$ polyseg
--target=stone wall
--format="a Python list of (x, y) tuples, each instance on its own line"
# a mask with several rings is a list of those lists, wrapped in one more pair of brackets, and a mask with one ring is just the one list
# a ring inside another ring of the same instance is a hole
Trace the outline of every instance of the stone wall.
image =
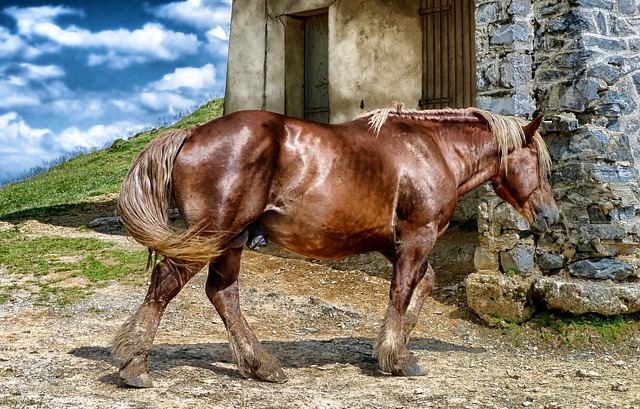
[[(484, 317), (498, 316), (514, 321), (527, 320), (541, 300), (549, 307), (575, 313), (596, 312), (604, 315), (640, 311), (640, 291), (636, 283), (640, 261), (640, 199), (637, 194), (640, 163), (640, 110), (638, 106), (640, 87), (640, 13), (636, 0), (615, 1), (601, 0), (561, 1), (549, 0), (535, 2), (515, 0), (510, 1), (482, 1), (477, 3), (478, 87), (479, 91), (478, 106), (501, 113), (527, 116), (538, 110), (545, 114), (544, 133), (554, 161), (551, 180), (563, 220), (548, 233), (541, 236), (532, 236), (523, 219), (486, 188), (479, 205), (478, 225), (481, 237), (474, 261), (478, 272), (467, 279), (468, 304)], [(493, 304), (485, 302), (487, 298), (498, 299)]]

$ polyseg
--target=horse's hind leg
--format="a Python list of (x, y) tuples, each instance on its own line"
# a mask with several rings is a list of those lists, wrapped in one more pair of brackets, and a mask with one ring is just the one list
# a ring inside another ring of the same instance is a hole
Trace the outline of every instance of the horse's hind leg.
[(189, 268), (168, 263), (166, 259), (154, 267), (151, 277), (151, 282), (146, 297), (135, 313), (121, 326), (114, 339), (113, 350), (114, 356), (122, 361), (119, 372), (119, 376), (126, 385), (134, 387), (145, 388), (154, 387), (148, 372), (148, 353), (156, 333), (157, 328), (167, 305), (179, 292), (188, 281), (201, 269), (203, 265), (194, 265)]
[(248, 377), (252, 375), (262, 380), (272, 382), (285, 382), (287, 378), (282, 369), (280, 362), (261, 345), (240, 311), (238, 280), (242, 247), (229, 249), (220, 257), (209, 266), (209, 273), (206, 286), (206, 293), (212, 303), (215, 307), (227, 328), (231, 350), (238, 368), (242, 375)]

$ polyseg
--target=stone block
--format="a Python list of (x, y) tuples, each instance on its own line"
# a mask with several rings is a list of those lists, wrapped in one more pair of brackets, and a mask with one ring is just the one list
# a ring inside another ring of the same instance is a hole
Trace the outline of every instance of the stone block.
[(512, 0), (507, 10), (508, 13), (515, 16), (525, 16), (529, 15), (532, 11), (531, 2), (530, 0)]
[(465, 283), (468, 306), (481, 318), (491, 324), (497, 318), (513, 322), (524, 322), (531, 318), (535, 312), (535, 307), (531, 302), (531, 292), (534, 279), (517, 276), (506, 276), (502, 274), (493, 275), (477, 273), (472, 273), (466, 278)]
[(624, 226), (617, 224), (598, 224), (590, 225), (581, 225), (575, 226), (575, 230), (573, 232), (575, 240), (580, 243), (590, 243), (592, 239), (609, 240), (622, 240), (627, 236)]
[(596, 20), (598, 28), (599, 33), (604, 35), (608, 35), (609, 27), (611, 26), (607, 23), (607, 19), (605, 16), (602, 12), (598, 12), (596, 16)]
[(555, 15), (567, 9), (565, 3), (548, 2), (538, 2), (536, 12), (542, 16)]
[(613, 220), (623, 221), (628, 220), (632, 220), (635, 216), (635, 208), (630, 206), (628, 207), (616, 207), (612, 209), (609, 213), (610, 218)]
[(540, 268), (544, 271), (556, 270), (562, 268), (564, 263), (564, 256), (560, 254), (550, 253), (544, 253), (539, 255), (537, 259), (537, 263)]
[(619, 12), (625, 15), (634, 15), (638, 13), (638, 5), (636, 4), (636, 0), (619, 0), (618, 3), (618, 8)]
[(508, 88), (525, 87), (529, 85), (531, 81), (532, 63), (531, 57), (527, 55), (511, 54), (502, 60), (500, 67), (500, 80), (503, 87)]
[(640, 73), (635, 73), (637, 74), (633, 74), (632, 77), (636, 90), (636, 92), (640, 94)]
[(582, 132), (579, 133), (572, 138), (569, 144), (569, 149), (575, 153), (579, 159), (604, 159), (607, 154), (607, 150), (609, 142), (607, 135), (601, 130), (584, 127)]
[(500, 16), (500, 8), (496, 2), (492, 2), (490, 3), (486, 3), (478, 6), (475, 13), (476, 19), (476, 24), (481, 25), (490, 23), (499, 20)]
[[(598, 98), (598, 90), (601, 86), (606, 85), (603, 80), (591, 79), (580, 81), (574, 85), (560, 85), (553, 88), (552, 103), (558, 108), (571, 111), (584, 111), (590, 103)], [(597, 81), (603, 81), (602, 85)]]
[(621, 74), (620, 69), (610, 64), (598, 64), (588, 69), (587, 75), (603, 79), (607, 82), (608, 85), (612, 85), (616, 83), (620, 78)]
[(582, 68), (587, 60), (595, 53), (591, 50), (586, 50), (582, 49), (580, 45), (574, 43), (571, 48), (566, 51), (556, 55), (554, 59), (554, 64), (556, 68), (563, 68), (570, 69), (574, 70), (573, 74), (575, 75), (578, 67)]
[(638, 177), (638, 171), (634, 167), (619, 165), (615, 166), (603, 165), (593, 165), (591, 173), (595, 181), (601, 183), (637, 183)]
[(581, 6), (587, 8), (600, 8), (608, 10), (612, 10), (614, 2), (610, 0), (578, 0), (577, 3)]
[(557, 82), (559, 80), (568, 76), (567, 70), (561, 70), (553, 68), (548, 69), (539, 69), (535, 74), (535, 81), (539, 83), (553, 82)]
[(583, 43), (586, 48), (595, 48), (600, 49), (604, 51), (609, 51), (618, 52), (624, 50), (624, 44), (621, 39), (616, 38), (612, 37), (600, 37), (589, 35), (583, 35)]
[(589, 24), (583, 15), (575, 11), (573, 11), (556, 17), (549, 20), (546, 28), (548, 33), (562, 33), (582, 31), (588, 28)]
[(506, 24), (498, 27), (495, 31), (493, 35), (490, 40), (490, 44), (503, 45), (508, 45), (512, 44), (516, 42), (520, 42), (529, 41), (531, 36), (530, 31), (526, 29), (523, 25), (515, 24)]
[(555, 185), (564, 182), (570, 182), (568, 183), (583, 181), (587, 178), (587, 174), (582, 163), (570, 163), (566, 164), (561, 164), (555, 168), (551, 176), (551, 181), (553, 185)]
[(627, 92), (612, 90), (608, 90), (600, 93), (599, 104), (595, 109), (596, 114), (608, 116), (618, 116), (631, 113), (636, 109), (637, 105), (632, 95)]
[[(575, 114), (571, 113), (563, 113), (552, 116), (550, 121), (543, 121), (544, 129), (548, 132), (563, 132), (574, 131), (578, 129), (579, 123), (575, 116)], [(640, 82), (640, 76), (639, 79)]]
[(540, 277), (535, 280), (534, 287), (535, 296), (544, 301), (549, 308), (577, 315), (591, 313), (606, 315), (628, 314), (640, 311), (640, 284), (636, 283), (595, 282), (590, 280), (584, 280), (556, 277)]
[(474, 255), (474, 266), (476, 270), (491, 270), (498, 271), (499, 267), (498, 252), (494, 252), (483, 246), (477, 246)]
[(514, 248), (516, 244), (520, 241), (520, 236), (516, 233), (505, 233), (507, 234), (488, 235), (484, 235), (480, 238), (480, 242), (484, 245), (491, 251), (496, 252), (500, 252), (509, 250)]
[(502, 268), (504, 272), (514, 272), (519, 274), (523, 274), (531, 273), (533, 270), (535, 265), (534, 260), (534, 245), (528, 245), (518, 244), (513, 249), (506, 251), (500, 252), (500, 260)]
[(612, 280), (623, 281), (625, 280), (634, 274), (634, 268), (629, 264), (610, 258), (590, 258), (592, 259), (580, 260), (569, 265), (569, 270), (571, 275), (582, 278), (605, 280)]
[[(623, 134), (613, 135), (609, 134), (612, 136), (617, 136), (617, 138), (610, 138), (610, 141), (607, 156), (607, 160), (614, 162), (633, 162), (633, 157), (631, 144), (627, 134)], [(616, 127), (612, 130), (619, 131), (619, 121), (609, 121), (609, 123)]]
[(504, 229), (523, 231), (529, 230), (529, 224), (526, 219), (515, 210), (510, 204), (503, 202), (498, 205), (495, 209), (494, 214), (494, 220)]

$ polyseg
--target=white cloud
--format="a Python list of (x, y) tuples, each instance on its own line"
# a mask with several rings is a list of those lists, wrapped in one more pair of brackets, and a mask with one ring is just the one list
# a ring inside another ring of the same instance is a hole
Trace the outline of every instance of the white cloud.
[(219, 27), (214, 28), (205, 33), (205, 38), (208, 40), (205, 47), (209, 54), (214, 57), (220, 57), (226, 59), (228, 52), (228, 37), (226, 34), (226, 32)]
[(56, 141), (56, 145), (69, 152), (79, 148), (101, 148), (106, 144), (116, 139), (128, 137), (130, 134), (142, 131), (145, 127), (141, 125), (135, 124), (128, 122), (118, 122), (110, 125), (95, 125), (86, 130), (82, 130), (76, 127), (71, 127), (64, 130), (59, 134), (53, 137)]
[(0, 66), (0, 80), (5, 79), (10, 85), (23, 86), (33, 81), (40, 81), (57, 78), (65, 76), (65, 70), (56, 65), (37, 65), (26, 63), (20, 63), (16, 64), (11, 64), (4, 66)]
[(175, 2), (152, 8), (150, 9), (156, 16), (164, 19), (177, 21), (197, 28), (203, 30), (207, 30), (217, 27), (215, 26), (229, 27), (231, 16), (231, 2), (227, 0), (223, 1), (205, 0), (187, 0)]
[(0, 185), (3, 181), (16, 177), (33, 168), (44, 164), (80, 148), (89, 149), (102, 147), (106, 144), (118, 138), (123, 138), (144, 130), (143, 126), (128, 122), (119, 122), (109, 125), (96, 125), (84, 130), (77, 127), (70, 127), (57, 134), (48, 129), (31, 128), (15, 111), (0, 115), (0, 155), (3, 159), (0, 163)]
[(0, 26), (0, 57), (5, 58), (9, 58), (18, 56), (30, 59), (34, 59), (42, 54), (41, 50), (28, 44), (19, 36), (11, 34), (6, 28)]
[[(174, 61), (184, 56), (197, 53), (201, 44), (195, 34), (187, 34), (170, 30), (157, 23), (147, 23), (142, 28), (131, 31), (126, 29), (108, 30), (94, 32), (74, 26), (64, 27), (55, 24), (55, 18), (65, 14), (82, 14), (79, 10), (62, 7), (44, 7), (25, 8), (11, 7), (4, 11), (17, 21), (19, 34), (26, 38), (49, 41), (49, 51), (57, 50), (61, 47), (85, 49), (91, 52), (88, 58), (88, 65), (107, 64), (111, 67), (121, 69), (135, 63), (140, 64), (155, 60)], [(25, 49), (26, 45), (22, 39), (5, 32), (0, 32), (0, 40), (5, 39), (6, 44), (0, 43), (0, 50), (5, 49), (9, 52), (16, 53), (20, 50)], [(41, 52), (47, 51), (46, 46)]]
[(34, 129), (28, 126), (20, 116), (15, 112), (10, 112), (0, 116), (0, 155), (3, 159), (0, 163), (0, 185), (5, 178), (17, 175), (54, 158), (56, 154), (43, 147), (46, 135), (51, 132), (47, 129)]
[(167, 92), (152, 92), (148, 91), (140, 94), (139, 99), (141, 106), (145, 109), (153, 112), (171, 115), (176, 115), (184, 112), (192, 107), (196, 101), (190, 98), (185, 97), (177, 93)]
[(65, 85), (56, 79), (64, 77), (65, 73), (64, 69), (56, 65), (38, 65), (27, 63), (15, 63), (11, 64), (0, 65), (0, 97), (0, 109), (14, 110), (20, 107), (38, 106), (44, 101), (56, 97), (68, 94), (69, 92)]
[(189, 67), (177, 68), (174, 72), (164, 75), (162, 79), (151, 84), (150, 83), (150, 88), (161, 91), (173, 91), (182, 88), (191, 88), (197, 90), (205, 88), (210, 88), (214, 86), (216, 81), (216, 74), (214, 66), (211, 64), (207, 64), (199, 68)]
[(229, 38), (227, 33), (222, 27), (218, 26), (208, 31), (207, 31), (206, 35), (207, 39), (216, 39), (224, 41), (228, 41), (230, 39)]
[(18, 25), (18, 29), (19, 33), (27, 35), (30, 34), (33, 25), (41, 23), (47, 23), (56, 19), (57, 17), (65, 15), (84, 15), (82, 10), (61, 6), (42, 6), (21, 8), (17, 6), (12, 6), (3, 10), (5, 14), (14, 18)]

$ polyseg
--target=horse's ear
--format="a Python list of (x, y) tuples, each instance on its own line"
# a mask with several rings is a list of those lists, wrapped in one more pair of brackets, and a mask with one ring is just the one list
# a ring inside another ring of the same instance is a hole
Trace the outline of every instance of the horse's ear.
[(533, 137), (535, 133), (538, 129), (542, 121), (543, 117), (543, 115), (538, 115), (535, 119), (530, 122), (530, 123), (523, 127), (523, 131), (526, 137), (527, 142), (531, 142)]

